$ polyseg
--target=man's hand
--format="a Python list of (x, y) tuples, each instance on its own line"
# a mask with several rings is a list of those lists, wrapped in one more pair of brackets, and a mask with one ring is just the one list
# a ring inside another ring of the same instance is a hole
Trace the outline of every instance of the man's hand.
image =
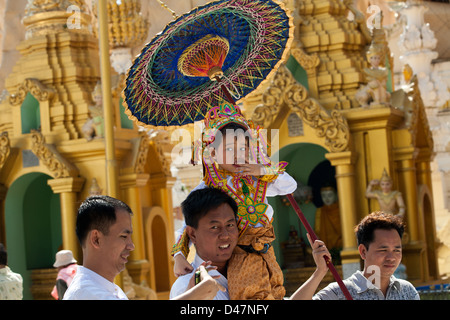
[(178, 277), (189, 273), (193, 271), (193, 267), (189, 263), (185, 257), (181, 254), (177, 254), (174, 258), (174, 273), (176, 277)]
[[(176, 299), (183, 300), (212, 300), (216, 295), (219, 290), (224, 292), (227, 290), (215, 280), (221, 276), (213, 276), (209, 275), (208, 271), (217, 269), (215, 266), (211, 266), (211, 262), (209, 261), (207, 262), (203, 262), (196, 271), (189, 282), (188, 289), (185, 293), (177, 297)], [(195, 274), (198, 270), (200, 273), (200, 281), (196, 286), (195, 281)]]
[(331, 260), (331, 255), (325, 245), (323, 241), (319, 240), (315, 240), (313, 244), (309, 234), (307, 234), (307, 237), (312, 249), (313, 258), (316, 264), (318, 272), (325, 273), (328, 271), (328, 267), (326, 262), (324, 258), (326, 256)]
[(258, 176), (265, 175), (266, 173), (264, 165), (260, 164), (242, 164), (241, 166), (240, 164), (240, 169), (242, 173), (242, 174), (247, 175), (254, 176)]

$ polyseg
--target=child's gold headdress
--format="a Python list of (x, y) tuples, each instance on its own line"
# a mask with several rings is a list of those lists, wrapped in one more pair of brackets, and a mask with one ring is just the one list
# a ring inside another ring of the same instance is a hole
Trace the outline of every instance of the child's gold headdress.
[(205, 117), (205, 130), (203, 134), (203, 141), (208, 144), (213, 142), (218, 131), (225, 127), (227, 125), (231, 123), (235, 123), (245, 128), (245, 130), (253, 129), (253, 123), (245, 118), (241, 112), (240, 108), (226, 101), (222, 101), (219, 106), (214, 107), (210, 109)]
[(243, 127), (250, 140), (250, 152), (252, 153), (252, 157), (261, 163), (266, 164), (271, 162), (267, 155), (269, 146), (267, 139), (262, 133), (261, 127), (255, 127), (252, 121), (245, 118), (239, 107), (223, 100), (219, 105), (210, 109), (206, 115), (204, 120), (205, 128), (202, 134), (202, 139), (194, 142), (193, 156), (192, 163), (197, 165), (202, 159), (203, 153), (206, 147), (207, 146), (214, 142), (219, 131), (226, 126), (233, 123)]

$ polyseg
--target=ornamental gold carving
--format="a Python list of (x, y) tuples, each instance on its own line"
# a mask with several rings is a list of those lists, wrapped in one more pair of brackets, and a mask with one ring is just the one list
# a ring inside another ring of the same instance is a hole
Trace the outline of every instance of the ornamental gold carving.
[(409, 120), (406, 124), (411, 135), (413, 143), (415, 146), (417, 137), (417, 133), (419, 126), (419, 120), (423, 128), (423, 133), (426, 135), (423, 137), (432, 153), (434, 148), (434, 142), (432, 133), (428, 122), (428, 118), (425, 110), (425, 106), (422, 98), (418, 79), (416, 75), (414, 75), (411, 80), (409, 84), (409, 92), (407, 92), (408, 98), (412, 103), (410, 109), (405, 111), (406, 114), (410, 113)]
[(255, 124), (260, 125), (265, 128), (268, 128), (273, 122), (280, 111), (284, 101), (288, 104), (299, 103), (307, 98), (307, 90), (292, 77), (289, 70), (284, 65), (281, 65), (267, 90), (262, 94), (262, 104), (258, 105), (253, 112), (252, 119)]
[(28, 92), (32, 94), (37, 100), (42, 101), (50, 100), (54, 95), (54, 90), (48, 88), (37, 79), (31, 78), (27, 78), (19, 87), (16, 93), (10, 95), (9, 100), (10, 104), (14, 106), (22, 104), (25, 99)]
[(162, 173), (166, 176), (171, 176), (170, 165), (171, 167), (171, 152), (173, 147), (170, 143), (170, 139), (168, 131), (163, 130), (150, 130), (148, 133), (150, 144), (152, 144), (156, 152), (156, 154), (161, 164)]
[(304, 68), (308, 75), (314, 73), (316, 69), (316, 68), (320, 63), (320, 59), (317, 54), (309, 55), (301, 48), (299, 47), (295, 47), (291, 49), (291, 53), (292, 55), (303, 68)]
[(145, 171), (145, 166), (147, 162), (148, 153), (150, 146), (150, 139), (148, 135), (144, 132), (140, 134), (140, 138), (139, 147), (136, 159), (134, 170), (135, 173), (144, 173)]
[(49, 170), (53, 174), (54, 178), (59, 178), (78, 177), (78, 170), (58, 153), (54, 145), (49, 145), (45, 143), (45, 138), (40, 132), (35, 130), (31, 130), (32, 151), (39, 159)]
[(91, 186), (89, 190), (89, 195), (92, 196), (101, 195), (103, 194), (103, 190), (99, 185), (96, 178), (94, 176), (91, 181)]
[(315, 129), (317, 135), (322, 138), (325, 138), (325, 144), (329, 147), (332, 152), (339, 152), (349, 150), (350, 134), (348, 125), (346, 120), (339, 111), (335, 109), (329, 112), (325, 109), (314, 99), (308, 97), (308, 93), (306, 88), (295, 80), (289, 70), (283, 64), (278, 70), (270, 86), (264, 93), (262, 98), (263, 104), (258, 105), (255, 109), (251, 117), (255, 124), (260, 125), (266, 128), (270, 127), (279, 113), (284, 102), (293, 112), (295, 112), (310, 126)]
[(25, 10), (25, 15), (22, 21), (25, 28), (25, 39), (31, 39), (38, 36), (47, 35), (52, 35), (65, 32), (72, 32), (88, 34), (92, 34), (91, 17), (88, 8), (84, 0), (28, 0)]
[(4, 165), (9, 156), (11, 151), (10, 142), (8, 134), (8, 132), (2, 132), (0, 136), (0, 169), (3, 168)]
[[(126, 47), (131, 48), (142, 44), (147, 37), (150, 24), (141, 14), (141, 0), (123, 0), (119, 1), (113, 0), (107, 0), (108, 19), (109, 31), (109, 43), (112, 48), (117, 48)], [(96, 1), (93, 5), (93, 12), (96, 17), (97, 15), (97, 5)], [(94, 33), (96, 33), (97, 29), (93, 29)]]
[(336, 108), (329, 113), (325, 108), (324, 110), (315, 99), (309, 98), (299, 105), (292, 105), (291, 109), (296, 112), (302, 117), (303, 121), (315, 129), (317, 136), (325, 139), (325, 145), (333, 152), (338, 152), (347, 151), (349, 147), (350, 134), (348, 125), (346, 120)]
[(25, 8), (25, 17), (29, 17), (38, 13), (53, 11), (66, 11), (69, 6), (74, 5), (80, 8), (87, 7), (83, 0), (29, 0)]

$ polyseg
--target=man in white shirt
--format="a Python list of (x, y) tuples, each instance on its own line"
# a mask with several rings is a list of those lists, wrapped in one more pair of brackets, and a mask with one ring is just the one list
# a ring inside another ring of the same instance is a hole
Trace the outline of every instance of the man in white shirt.
[(21, 275), (12, 271), (7, 265), (7, 251), (2, 243), (0, 243), (0, 300), (23, 300), (23, 279)]
[[(127, 296), (120, 287), (113, 282), (115, 277), (124, 270), (127, 259), (134, 246), (131, 237), (133, 231), (131, 220), (132, 211), (126, 204), (119, 200), (106, 196), (93, 196), (85, 200), (81, 205), (78, 211), (76, 226), (76, 233), (83, 250), (83, 266), (78, 266), (76, 274), (64, 295), (63, 300), (128, 300)], [(176, 299), (210, 299), (215, 296), (217, 291), (224, 290), (207, 272), (208, 265), (202, 265), (201, 274), (199, 278), (200, 284), (194, 287), (190, 284)]]
[(188, 288), (189, 282), (195, 273), (195, 270), (205, 261), (209, 261), (218, 269), (208, 272), (222, 288), (215, 295), (214, 300), (229, 300), (227, 281), (226, 276), (227, 264), (235, 247), (236, 247), (238, 238), (238, 230), (236, 222), (236, 218), (237, 206), (235, 201), (225, 193), (219, 189), (209, 188), (194, 190), (182, 204), (183, 212), (185, 217), (187, 232), (191, 241), (195, 245), (196, 253), (192, 266), (194, 271), (178, 278), (173, 285), (170, 294), (170, 300), (185, 292)]
[(119, 286), (110, 281), (93, 271), (83, 266), (79, 266), (73, 282), (69, 287), (64, 296), (64, 300), (128, 300), (127, 296)]
[(64, 296), (63, 300), (129, 300), (121, 288), (114, 283), (114, 279), (124, 268), (131, 251), (135, 249), (131, 238), (132, 230), (131, 216), (132, 212), (128, 205), (119, 200), (106, 196), (93, 196), (85, 200), (81, 205), (78, 211), (76, 226), (76, 233), (82, 247), (83, 255), (83, 266), (78, 267), (77, 273)]

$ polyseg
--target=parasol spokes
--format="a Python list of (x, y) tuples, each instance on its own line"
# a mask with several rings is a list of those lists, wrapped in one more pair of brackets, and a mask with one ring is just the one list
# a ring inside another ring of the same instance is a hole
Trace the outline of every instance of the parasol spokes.
[(230, 48), (228, 40), (222, 37), (215, 35), (207, 35), (194, 43), (184, 50), (179, 59), (178, 66), (179, 71), (186, 76), (195, 77), (208, 77), (212, 80), (216, 80), (218, 76), (220, 79), (223, 75), (222, 67)]
[[(222, 77), (224, 77), (222, 67), (230, 48), (228, 40), (222, 37), (215, 35), (208, 35), (195, 42), (183, 51), (178, 61), (178, 69), (183, 75), (193, 77), (208, 77), (213, 81), (221, 82)], [(235, 104), (235, 101), (223, 81), (220, 85), (227, 99), (230, 103)], [(230, 84), (232, 84), (237, 92), (237, 89), (231, 81), (227, 79)]]

